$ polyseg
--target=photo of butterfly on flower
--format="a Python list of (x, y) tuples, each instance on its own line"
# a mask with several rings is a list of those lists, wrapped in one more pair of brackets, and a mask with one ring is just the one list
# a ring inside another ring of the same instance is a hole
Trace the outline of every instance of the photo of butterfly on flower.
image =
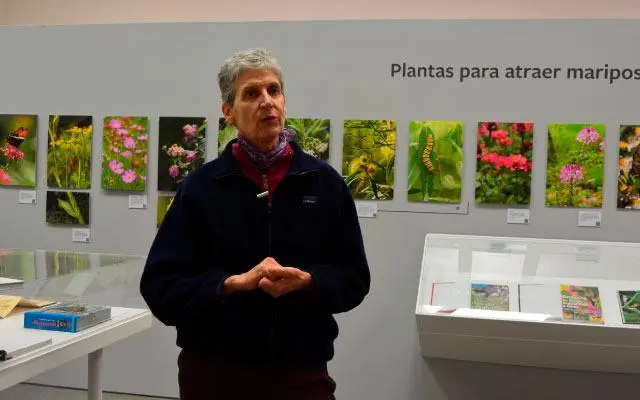
[(0, 115), (0, 186), (10, 186), (35, 187), (36, 174), (37, 119), (36, 115)]

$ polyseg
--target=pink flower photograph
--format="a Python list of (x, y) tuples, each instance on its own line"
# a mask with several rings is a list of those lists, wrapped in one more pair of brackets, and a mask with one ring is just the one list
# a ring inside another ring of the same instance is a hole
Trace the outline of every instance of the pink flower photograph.
[(147, 164), (148, 122), (148, 117), (111, 116), (104, 119), (103, 138), (102, 189), (112, 190), (144, 191), (146, 187)]
[(604, 172), (605, 126), (601, 124), (551, 124), (548, 129), (548, 141), (546, 191), (546, 205), (556, 207), (601, 207), (602, 203)]
[(477, 163), (475, 196), (477, 204), (513, 204), (526, 205), (530, 203), (531, 191), (531, 176), (533, 152), (533, 124), (529, 122), (501, 122), (490, 121), (479, 123), (478, 128)]
[(207, 122), (205, 118), (183, 117), (161, 117), (159, 123), (158, 187), (158, 191), (175, 191), (181, 181), (203, 164), (205, 160)]

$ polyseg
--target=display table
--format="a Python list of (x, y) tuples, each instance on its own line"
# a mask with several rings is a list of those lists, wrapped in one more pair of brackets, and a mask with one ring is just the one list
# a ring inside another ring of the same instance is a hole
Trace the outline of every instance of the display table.
[(143, 309), (121, 308), (113, 307), (111, 320), (77, 333), (69, 333), (43, 330), (23, 329), (23, 314), (15, 315), (0, 321), (0, 348), (3, 337), (18, 337), (22, 338), (33, 337), (33, 339), (52, 338), (52, 343), (36, 350), (9, 360), (0, 363), (0, 391), (6, 388), (25, 381), (40, 374), (84, 355), (88, 355), (88, 399), (97, 400), (102, 398), (101, 368), (103, 349), (112, 344), (151, 327), (152, 317), (150, 311)]

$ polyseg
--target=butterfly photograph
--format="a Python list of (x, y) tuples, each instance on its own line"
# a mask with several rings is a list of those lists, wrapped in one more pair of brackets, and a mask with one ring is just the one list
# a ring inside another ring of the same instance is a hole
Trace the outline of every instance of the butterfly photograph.
[(12, 115), (4, 114), (0, 116), (0, 186), (35, 187), (36, 179), (37, 122), (37, 115)]

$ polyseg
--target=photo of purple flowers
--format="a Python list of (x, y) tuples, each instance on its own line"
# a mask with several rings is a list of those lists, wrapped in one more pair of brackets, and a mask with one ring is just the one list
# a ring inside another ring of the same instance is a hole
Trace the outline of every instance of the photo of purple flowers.
[(550, 124), (548, 131), (548, 141), (546, 191), (546, 205), (554, 207), (602, 207), (603, 192), (605, 140), (605, 124)]
[(109, 116), (104, 119), (103, 138), (102, 189), (114, 190), (144, 191), (146, 187), (147, 164), (148, 122), (148, 117), (114, 116)]
[(184, 178), (203, 164), (205, 160), (207, 122), (205, 118), (183, 117), (160, 117), (159, 124), (159, 139), (158, 176), (158, 191), (176, 191), (179, 184)]

